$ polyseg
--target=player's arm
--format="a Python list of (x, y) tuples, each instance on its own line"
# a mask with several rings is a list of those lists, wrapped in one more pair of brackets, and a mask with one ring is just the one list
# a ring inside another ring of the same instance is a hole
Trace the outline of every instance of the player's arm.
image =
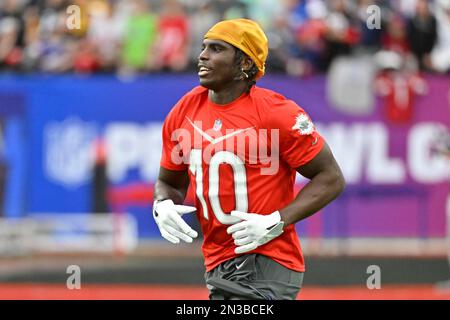
[(189, 185), (189, 176), (186, 170), (179, 171), (169, 170), (163, 167), (160, 167), (159, 174), (158, 178), (155, 184), (154, 191), (154, 199), (155, 201), (159, 200), (170, 199), (175, 203), (182, 204), (185, 198)]
[(184, 213), (191, 213), (195, 211), (195, 207), (180, 205), (183, 203), (189, 184), (189, 178), (187, 170), (178, 171), (170, 170), (160, 167), (159, 175), (154, 188), (153, 216), (163, 237), (167, 240), (175, 244), (180, 242), (180, 239), (189, 243), (193, 241), (193, 238), (197, 237), (197, 232), (190, 227), (181, 217)]
[(284, 223), (284, 227), (304, 219), (314, 214), (336, 198), (345, 189), (345, 181), (342, 173), (328, 145), (325, 143), (321, 151), (310, 161), (306, 164), (296, 169), (302, 175), (310, 180), (300, 191), (292, 202), (285, 208), (279, 210), (281, 219)]

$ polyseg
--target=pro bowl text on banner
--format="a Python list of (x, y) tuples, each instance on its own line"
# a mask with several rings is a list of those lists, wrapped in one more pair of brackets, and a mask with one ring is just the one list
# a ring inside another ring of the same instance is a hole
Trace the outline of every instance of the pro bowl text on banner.
[[(111, 211), (126, 211), (135, 216), (138, 223), (140, 237), (158, 238), (159, 234), (150, 217), (154, 181), (158, 173), (161, 147), (161, 127), (165, 117), (178, 99), (198, 83), (197, 77), (182, 75), (155, 75), (124, 82), (113, 77), (97, 76), (83, 79), (71, 76), (56, 77), (50, 81), (42, 76), (22, 78), (14, 76), (0, 79), (0, 105), (6, 101), (1, 92), (16, 92), (24, 97), (26, 136), (23, 145), (28, 155), (26, 184), (22, 185), (25, 207), (21, 213), (32, 212), (91, 212), (93, 167), (98, 156), (98, 141), (106, 153), (106, 176), (109, 184), (107, 201)], [(447, 160), (432, 152), (439, 132), (450, 127), (448, 94), (450, 87), (446, 78), (426, 77), (427, 93), (415, 98), (412, 119), (406, 123), (392, 123), (386, 118), (384, 98), (372, 91), (370, 111), (353, 114), (335, 106), (328, 100), (327, 81), (323, 76), (300, 79), (267, 75), (257, 85), (278, 91), (296, 102), (308, 112), (317, 128), (329, 144), (342, 169), (348, 185), (343, 195), (320, 213), (297, 225), (300, 237), (443, 237), (445, 233), (445, 203), (449, 188), (449, 166)], [(307, 180), (298, 178), (298, 189)], [(187, 202), (194, 201), (191, 195)]]

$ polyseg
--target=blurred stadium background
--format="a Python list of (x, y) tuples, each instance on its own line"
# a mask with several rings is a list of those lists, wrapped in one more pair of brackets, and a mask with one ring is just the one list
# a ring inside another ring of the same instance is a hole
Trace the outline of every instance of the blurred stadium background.
[[(0, 299), (207, 299), (200, 239), (191, 245), (173, 246), (163, 241), (151, 216), (153, 186), (158, 170), (161, 145), (160, 130), (165, 116), (177, 100), (197, 83), (196, 62), (204, 32), (219, 19), (247, 17), (257, 20), (268, 33), (270, 48), (267, 74), (258, 85), (275, 90), (294, 100), (308, 111), (331, 146), (349, 184), (343, 195), (324, 210), (296, 225), (306, 256), (307, 271), (300, 299), (450, 299), (450, 205), (450, 0), (425, 1), (257, 0), (0, 0)], [(67, 267), (75, 264), (81, 268), (81, 290), (69, 290)], [(372, 264), (381, 269), (381, 290), (369, 290), (366, 285)], [(76, 23), (77, 11), (81, 18), (79, 28), (69, 29)], [(188, 221), (198, 229), (195, 218)], [(299, 178), (297, 189), (306, 181)], [(186, 202), (193, 203), (192, 193)], [(377, 12), (381, 20), (377, 29)]]

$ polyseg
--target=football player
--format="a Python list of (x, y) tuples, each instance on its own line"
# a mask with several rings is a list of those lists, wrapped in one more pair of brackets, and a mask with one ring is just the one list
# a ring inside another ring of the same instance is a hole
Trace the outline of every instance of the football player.
[[(206, 33), (198, 62), (200, 85), (181, 98), (166, 118), (163, 127), (163, 147), (159, 176), (155, 185), (153, 215), (163, 237), (172, 243), (191, 242), (198, 235), (182, 218), (183, 214), (196, 211), (204, 238), (202, 248), (206, 270), (205, 278), (211, 299), (295, 299), (301, 287), (305, 265), (298, 237), (294, 228), (295, 223), (315, 213), (336, 198), (344, 188), (344, 177), (328, 146), (305, 111), (294, 102), (273, 91), (256, 86), (256, 81), (264, 75), (269, 42), (257, 22), (245, 19), (220, 21)], [(196, 195), (195, 208), (181, 205), (191, 182)], [(296, 172), (310, 179), (298, 194), (293, 194)]]

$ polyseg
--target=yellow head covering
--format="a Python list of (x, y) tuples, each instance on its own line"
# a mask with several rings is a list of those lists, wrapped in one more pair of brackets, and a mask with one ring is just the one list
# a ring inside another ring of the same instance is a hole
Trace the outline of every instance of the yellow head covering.
[(268, 41), (266, 36), (260, 26), (254, 21), (246, 19), (233, 19), (231, 20), (225, 20), (217, 23), (205, 34), (204, 39), (212, 39), (224, 41), (238, 48), (248, 55), (255, 63), (259, 71), (256, 76), (256, 80), (264, 75), (265, 69), (265, 63), (268, 53)]

